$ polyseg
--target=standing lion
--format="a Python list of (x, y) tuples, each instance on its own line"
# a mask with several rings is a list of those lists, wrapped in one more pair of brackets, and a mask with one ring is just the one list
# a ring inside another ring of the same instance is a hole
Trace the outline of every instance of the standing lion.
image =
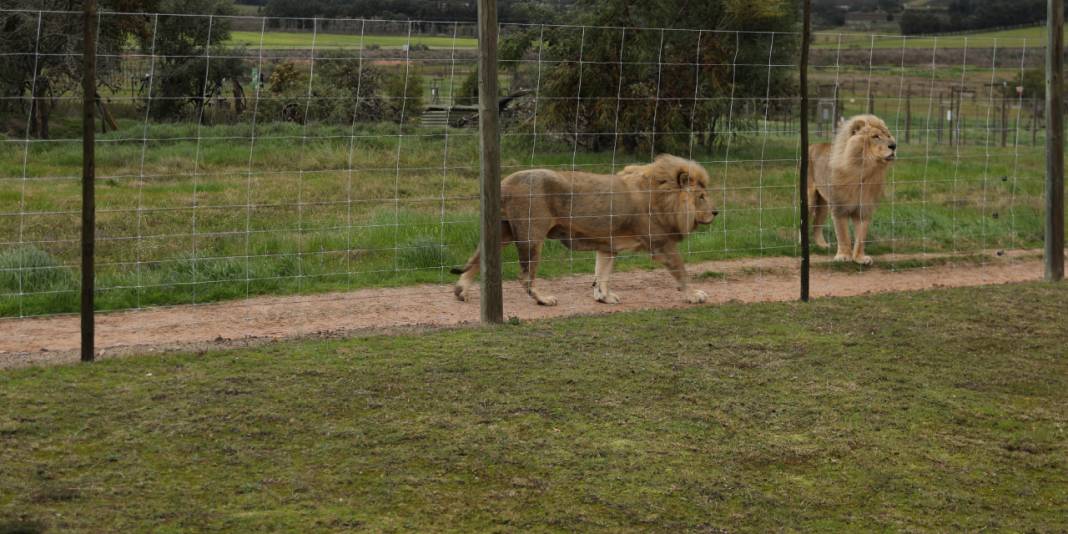
[[(838, 244), (835, 261), (853, 261), (859, 264), (870, 265), (873, 259), (864, 253), (865, 239), (873, 214), (882, 195), (886, 173), (896, 156), (896, 141), (882, 119), (872, 115), (858, 115), (846, 121), (840, 126), (833, 143), (814, 144), (809, 147), (809, 188), (810, 217), (817, 246), (830, 247), (823, 234), (827, 213), (831, 212)], [(850, 247), (849, 220), (854, 224), (854, 242)]]
[[(704, 168), (696, 162), (669, 155), (661, 155), (650, 164), (628, 166), (614, 176), (579, 172), (559, 172), (543, 169), (520, 171), (502, 180), (502, 247), (513, 242), (518, 250), (522, 283), (526, 291), (538, 304), (550, 306), (557, 304), (556, 297), (539, 293), (535, 288), (535, 279), (542, 246), (546, 239), (556, 239), (571, 250), (596, 250), (595, 278), (593, 294), (596, 301), (612, 304), (620, 302), (619, 297), (608, 289), (615, 255), (625, 251), (646, 250), (670, 271), (688, 302), (697, 304), (706, 300), (707, 294), (700, 290), (690, 290), (682, 256), (677, 244), (700, 225), (711, 224), (717, 213), (706, 190), (709, 178)], [(453, 270), (453, 274), (462, 274), (453, 291), (459, 300), (465, 301), (479, 271), (480, 250), (476, 250), (463, 268)]]

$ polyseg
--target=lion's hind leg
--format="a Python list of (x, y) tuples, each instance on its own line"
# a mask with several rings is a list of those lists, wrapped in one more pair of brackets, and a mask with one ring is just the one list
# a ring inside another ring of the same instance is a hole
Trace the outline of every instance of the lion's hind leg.
[[(455, 297), (461, 301), (467, 301), (470, 296), (470, 288), (474, 286), (480, 271), (481, 246), (478, 246), (463, 268), (453, 269), (449, 272), (453, 274), (459, 274), (460, 276), (453, 290)], [(501, 222), (502, 235), (501, 244), (502, 248), (514, 240), (510, 223), (506, 221)]]
[(480, 263), (481, 247), (478, 247), (463, 268), (451, 270), (452, 274), (460, 274), (460, 277), (453, 289), (454, 294), (457, 299), (461, 301), (467, 301), (470, 296), (470, 288), (474, 286), (476, 280), (480, 269)]
[(824, 234), (824, 231), (829, 210), (828, 201), (816, 189), (810, 197), (810, 217), (815, 243), (818, 247), (825, 248), (829, 248), (829, 244)]
[(556, 297), (539, 293), (535, 287), (535, 282), (537, 270), (543, 243), (543, 240), (517, 241), (515, 242), (518, 253), (521, 270), (520, 276), (522, 285), (526, 291), (539, 305), (550, 306), (554, 306), (558, 303)]

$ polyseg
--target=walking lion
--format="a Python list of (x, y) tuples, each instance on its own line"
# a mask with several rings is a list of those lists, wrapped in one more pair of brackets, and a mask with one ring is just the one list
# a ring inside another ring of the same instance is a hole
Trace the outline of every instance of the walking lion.
[[(668, 269), (688, 303), (702, 303), (708, 298), (704, 291), (688, 288), (688, 278), (678, 244), (699, 226), (710, 224), (718, 214), (707, 191), (709, 175), (701, 165), (691, 160), (662, 154), (649, 164), (627, 166), (617, 174), (611, 175), (538, 169), (517, 172), (502, 180), (502, 246), (512, 243), (517, 247), (523, 288), (539, 304), (549, 306), (557, 304), (556, 297), (540, 293), (534, 285), (543, 243), (547, 239), (556, 239), (572, 250), (596, 250), (595, 279), (592, 292), (596, 301), (611, 304), (620, 303), (619, 297), (608, 288), (615, 256), (624, 251), (645, 250)], [(451, 272), (461, 275), (454, 289), (455, 297), (466, 301), (479, 271), (480, 250), (476, 250), (464, 267)]]

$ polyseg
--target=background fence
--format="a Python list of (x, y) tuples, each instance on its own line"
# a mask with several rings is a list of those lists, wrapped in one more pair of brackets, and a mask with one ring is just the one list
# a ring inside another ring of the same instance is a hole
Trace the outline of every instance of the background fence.
[[(96, 308), (102, 310), (203, 303), (268, 294), (294, 294), (453, 281), (447, 270), (464, 262), (479, 238), (477, 25), (473, 22), (296, 19), (102, 12), (93, 21), (97, 29)], [(810, 115), (799, 116), (798, 66), (800, 33), (520, 24), (501, 24), (498, 69), (502, 173), (535, 167), (610, 173), (666, 152), (698, 160), (708, 171), (720, 216), (681, 244), (688, 262), (771, 256), (798, 257), (800, 124), (807, 119), (814, 142), (827, 141), (841, 118), (867, 112), (883, 117), (901, 145), (869, 237), (869, 252), (889, 256), (884, 268), (922, 267), (949, 257), (982, 264), (1010, 250), (1038, 250), (1043, 242), (1045, 163), (1044, 44), (1023, 39), (815, 34), (809, 70)], [(0, 61), (6, 88), (0, 106), (0, 317), (18, 317), (75, 312), (78, 305), (81, 137), (81, 12), (0, 11), (7, 33)], [(540, 273), (547, 276), (593, 272), (593, 253), (572, 251), (554, 242), (547, 244)], [(616, 263), (624, 270), (652, 265), (644, 254), (626, 254)], [(505, 250), (504, 277), (516, 277), (516, 252)]]

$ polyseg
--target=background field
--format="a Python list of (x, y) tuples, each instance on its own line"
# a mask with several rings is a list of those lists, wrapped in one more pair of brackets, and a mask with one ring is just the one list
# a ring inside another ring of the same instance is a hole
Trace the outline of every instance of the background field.
[(608, 529), (679, 530), (1062, 530), (1068, 527), (1068, 447), (1063, 430), (1068, 423), (1068, 330), (1062, 327), (1066, 285), (1032, 284), (826, 300), (811, 304), (726, 305), (401, 336), (274, 344), (262, 349), (103, 361), (94, 365), (16, 370), (0, 374), (0, 529), (45, 528), (64, 531), (261, 529), (374, 530)]
[(840, 34), (844, 46), (858, 48), (897, 49), (904, 47), (912, 49), (919, 48), (931, 49), (936, 46), (940, 48), (989, 47), (998, 46), (1004, 48), (1019, 47), (1044, 48), (1047, 34), (1046, 26), (1036, 26), (1001, 30), (968, 32), (964, 33), (934, 36), (864, 35), (847, 31), (840, 32), (830, 31), (816, 32), (813, 43), (814, 48), (835, 48)]
[[(383, 48), (399, 48), (407, 44), (415, 45), (420, 44), (438, 48), (477, 48), (477, 40), (473, 38), (417, 35), (409, 37), (405, 35), (364, 35), (298, 32), (269, 31), (262, 35), (263, 49), (311, 49), (313, 46), (318, 49), (343, 48), (351, 49), (376, 45)], [(244, 31), (232, 31), (229, 45), (242, 45), (258, 48), (262, 42), (260, 32)]]

